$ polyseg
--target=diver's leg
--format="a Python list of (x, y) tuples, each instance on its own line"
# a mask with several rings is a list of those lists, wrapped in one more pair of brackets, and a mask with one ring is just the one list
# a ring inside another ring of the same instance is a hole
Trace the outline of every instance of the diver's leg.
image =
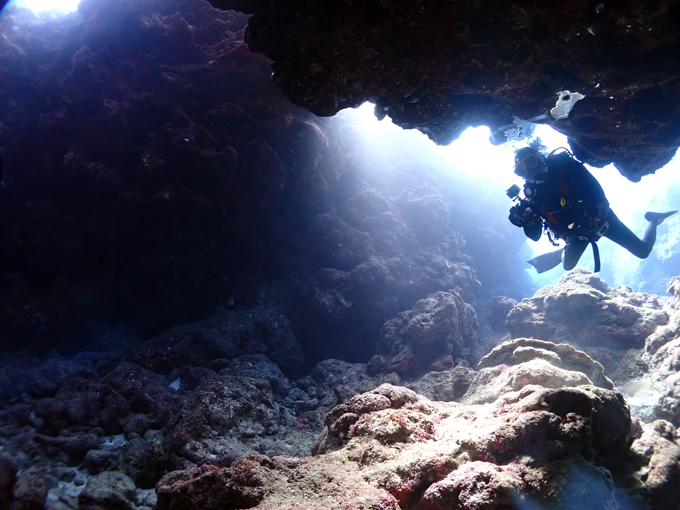
[(650, 211), (646, 212), (644, 216), (648, 223), (645, 230), (643, 234), (643, 242), (653, 247), (656, 237), (656, 227), (662, 223), (666, 218), (677, 213), (677, 210), (663, 213), (652, 212)]
[(608, 229), (603, 235), (623, 247), (638, 258), (647, 258), (651, 251), (655, 242), (656, 236), (656, 228), (659, 222), (655, 220), (649, 222), (644, 232), (642, 240), (637, 237), (627, 226), (622, 223), (612, 210), (610, 210), (606, 219), (609, 225)]
[(650, 211), (646, 212), (644, 216), (647, 221), (652, 222), (656, 222), (657, 225), (661, 224), (667, 218), (673, 215), (679, 211), (674, 210), (663, 213), (654, 212)]
[(566, 270), (570, 270), (575, 267), (589, 243), (588, 239), (575, 238), (567, 244), (564, 253), (563, 268)]

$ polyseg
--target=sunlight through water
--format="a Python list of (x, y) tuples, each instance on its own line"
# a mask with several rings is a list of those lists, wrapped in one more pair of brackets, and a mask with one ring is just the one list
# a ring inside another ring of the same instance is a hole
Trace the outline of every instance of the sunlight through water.
[[(438, 146), (417, 130), (406, 131), (413, 139), (414, 143), (430, 145), (433, 153), (451, 163), (451, 171), (463, 174), (468, 178), (485, 182), (488, 190), (500, 201), (507, 200), (508, 210), (512, 205), (505, 195), (505, 190), (513, 184), (523, 185), (523, 181), (513, 173), (515, 150), (528, 144), (536, 138), (540, 139), (549, 152), (561, 147), (569, 148), (567, 137), (546, 125), (537, 125), (531, 138), (495, 145), (489, 142), (490, 129), (484, 126), (465, 130), (459, 138), (447, 146)], [(666, 166), (634, 183), (623, 177), (613, 165), (597, 168), (586, 166), (601, 184), (612, 208), (620, 219), (640, 237), (645, 227), (644, 213), (649, 210), (662, 211), (680, 209), (677, 198), (680, 193), (680, 158), (676, 155)], [(627, 278), (636, 273), (643, 262), (604, 237), (599, 243), (604, 257), (609, 258), (609, 265), (606, 269), (606, 278), (616, 278), (611, 284), (624, 284)], [(387, 117), (380, 121), (373, 115), (374, 106), (368, 102), (355, 109), (341, 112), (356, 117), (369, 136), (380, 137), (403, 131)], [(666, 221), (666, 226), (659, 231), (654, 251), (655, 257), (662, 261), (675, 253), (680, 239), (680, 214)], [(538, 285), (554, 284), (564, 272), (560, 267), (538, 276), (531, 266), (526, 269)], [(526, 241), (533, 256), (555, 249), (543, 235), (539, 242)], [(578, 265), (592, 269), (593, 263), (591, 253), (588, 249)]]
[(60, 13), (68, 13), (76, 10), (81, 0), (12, 0), (10, 4), (15, 7), (27, 8), (31, 10), (36, 14), (49, 12)]

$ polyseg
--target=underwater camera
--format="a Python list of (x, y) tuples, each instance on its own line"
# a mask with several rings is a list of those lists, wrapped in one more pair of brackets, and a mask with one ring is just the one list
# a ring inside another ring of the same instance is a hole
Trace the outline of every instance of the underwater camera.
[(518, 227), (523, 227), (529, 222), (523, 217), (523, 213), (526, 207), (522, 203), (514, 205), (509, 212), (509, 219), (512, 224)]
[(523, 229), (526, 236), (533, 241), (537, 241), (540, 239), (543, 227), (543, 221), (537, 212), (534, 204), (532, 200), (520, 196), (521, 189), (518, 185), (514, 184), (506, 191), (506, 195), (515, 203), (509, 212), (509, 219), (512, 224)]
[(520, 192), (520, 188), (517, 184), (513, 184), (506, 192), (506, 194), (509, 198), (513, 200), (517, 198), (518, 197)]

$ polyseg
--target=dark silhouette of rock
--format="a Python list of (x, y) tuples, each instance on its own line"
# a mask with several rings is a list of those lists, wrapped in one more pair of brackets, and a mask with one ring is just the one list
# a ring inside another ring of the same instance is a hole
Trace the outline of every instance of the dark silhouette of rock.
[[(613, 161), (624, 175), (635, 181), (669, 162), (680, 143), (678, 133), (680, 94), (675, 78), (680, 43), (674, 21), (680, 10), (678, 1), (659, 6), (638, 0), (624, 5), (580, 1), (567, 4), (508, 5), (490, 1), (476, 3), (413, 1), (320, 3), (311, 0), (285, 1), (211, 0), (213, 6), (252, 13), (245, 36), (250, 49), (273, 59), (273, 80), (292, 101), (324, 117), (368, 101), (375, 103), (378, 119), (387, 115), (404, 129), (417, 128), (439, 144), (447, 144), (469, 126), (487, 125), (494, 129), (512, 126), (514, 116), (524, 119), (545, 115), (543, 121), (570, 137), (570, 146), (581, 160), (599, 167)], [(561, 91), (585, 95), (564, 119), (550, 115)]]
[[(376, 346), (376, 355), (369, 362), (369, 370), (373, 373), (386, 373), (395, 372), (404, 379), (413, 378), (433, 369), (433, 365), (439, 365), (441, 369), (452, 368), (455, 360), (470, 359), (477, 343), (477, 336), (479, 327), (474, 309), (463, 301), (458, 293), (454, 292), (438, 292), (416, 302), (412, 310), (402, 312), (395, 318), (388, 321), (383, 325), (380, 342)], [(449, 360), (448, 367), (445, 360)]]
[[(14, 351), (28, 341), (41, 357), (57, 344), (61, 355), (137, 344), (170, 328), (223, 314), (233, 322), (248, 322), (250, 313), (262, 317), (237, 351), (215, 349), (222, 359), (263, 351), (289, 375), (307, 372), (324, 359), (341, 357), (351, 362), (366, 362), (373, 353), (383, 323), (432, 292), (458, 289), (465, 302), (476, 298), (482, 281), (490, 289), (502, 285), (518, 291), (529, 282), (521, 273), (501, 278), (499, 268), (519, 267), (514, 255), (522, 242), (495, 211), (495, 200), (466, 188), (443, 158), (423, 164), (426, 146), (391, 140), (382, 157), (366, 147), (363, 129), (343, 119), (322, 119), (291, 103), (271, 81), (270, 60), (249, 51), (242, 39), (246, 16), (214, 9), (204, 2), (136, 0), (127, 3), (86, 1), (75, 14), (55, 19), (37, 18), (28, 11), (6, 11), (9, 39), (0, 42), (0, 69), (6, 77), (1, 96), (4, 178), (10, 200), (0, 200), (0, 214), (14, 221), (0, 226), (0, 309), (2, 346)], [(184, 352), (198, 368), (212, 362), (208, 342), (197, 342)], [(169, 371), (185, 365), (173, 349), (157, 359)]]
[(17, 467), (13, 460), (5, 455), (0, 455), (0, 510), (10, 510), (13, 497), (12, 494), (12, 489), (16, 481)]
[[(74, 354), (94, 341), (104, 345), (106, 333), (121, 322), (146, 335), (211, 315), (218, 306), (255, 301), (262, 282), (298, 259), (287, 249), (301, 235), (325, 184), (313, 174), (332, 176), (338, 161), (312, 114), (292, 105), (269, 80), (268, 60), (248, 52), (240, 37), (246, 18), (236, 13), (223, 13), (202, 2), (161, 3), (139, 0), (130, 3), (104, 2), (82, 4), (78, 13), (52, 21), (32, 19), (29, 10), (8, 18), (22, 26), (15, 31), (16, 38), (1, 47), (4, 95), (0, 107), (3, 123), (3, 156), (9, 168), (4, 177), (14, 199), (0, 203), (1, 212), (16, 219), (0, 230), (3, 252), (0, 258), (0, 282), (11, 291), (1, 297), (4, 345), (11, 346), (28, 337), (39, 350), (58, 343), (61, 349)], [(34, 60), (44, 62), (39, 78), (32, 77)]]
[(505, 324), (508, 313), (519, 303), (515, 300), (505, 296), (493, 296), (490, 301), (488, 319), (490, 325), (494, 328), (502, 328)]
[(288, 374), (296, 374), (302, 366), (303, 360), (302, 350), (291, 329), (290, 321), (286, 315), (275, 309), (260, 308), (227, 310), (201, 321), (172, 328), (163, 332), (145, 343), (129, 357), (132, 361), (156, 372), (168, 375), (174, 370), (185, 366), (200, 367), (207, 367), (216, 359), (230, 360), (243, 355), (261, 353), (265, 354)]

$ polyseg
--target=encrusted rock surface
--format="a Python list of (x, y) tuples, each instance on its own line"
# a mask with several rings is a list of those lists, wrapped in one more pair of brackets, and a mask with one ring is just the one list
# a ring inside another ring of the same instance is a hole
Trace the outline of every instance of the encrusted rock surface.
[(477, 373), (475, 370), (467, 366), (463, 362), (453, 368), (442, 370), (441, 369), (429, 372), (416, 380), (411, 382), (404, 382), (404, 386), (432, 400), (443, 401), (459, 401), (468, 390)]
[(668, 321), (668, 316), (655, 296), (643, 293), (635, 293), (624, 287), (609, 289), (606, 283), (594, 274), (582, 268), (576, 268), (563, 276), (556, 285), (542, 287), (530, 298), (523, 299), (507, 316), (506, 323), (513, 337), (530, 337), (568, 343), (580, 348), (593, 347), (606, 347), (619, 350), (643, 347), (647, 337)]
[[(675, 297), (665, 304), (670, 320), (647, 339), (647, 348), (618, 351), (644, 372), (657, 399), (646, 409), (634, 404), (635, 417), (598, 362), (571, 346), (526, 337), (505, 341), (482, 358), (476, 371), (460, 361), (437, 359), (429, 372), (408, 380), (394, 372), (373, 376), (367, 365), (334, 360), (322, 361), (305, 377), (290, 380), (264, 353), (243, 355), (190, 366), (188, 358), (175, 357), (171, 372), (162, 364), (145, 368), (129, 360), (84, 353), (70, 365), (56, 355), (46, 362), (29, 364), (33, 373), (44, 378), (39, 391), (28, 385), (20, 398), (6, 393), (5, 408), (0, 411), (3, 485), (12, 491), (15, 508), (93, 509), (277, 508), (334, 508), (399, 509), (500, 508), (531, 503), (562, 508), (568, 504), (610, 506), (617, 504), (645, 510), (673, 510), (679, 497), (680, 449), (677, 430), (677, 316), (679, 287), (674, 279), (668, 287)], [(434, 317), (444, 309), (450, 311), (431, 324), (435, 331), (456, 331), (448, 320), (461, 318), (453, 293), (440, 293), (422, 306), (423, 317)], [(569, 281), (605, 295), (606, 286), (592, 274), (576, 272)], [(149, 353), (177, 348), (172, 333), (150, 341)], [(403, 316), (404, 324), (419, 316), (412, 311)], [(631, 403), (644, 396), (631, 394)]]
[(644, 486), (640, 492), (643, 499), (649, 508), (673, 508), (673, 505), (677, 505), (678, 495), (678, 480), (680, 480), (680, 454), (679, 437), (677, 429), (667, 421), (657, 420), (650, 424), (645, 425), (640, 436), (631, 447), (632, 453), (636, 456), (641, 468), (639, 473), (646, 478)]
[(291, 329), (290, 321), (285, 314), (275, 309), (238, 309), (223, 311), (216, 315), (198, 322), (175, 327), (165, 331), (142, 345), (130, 358), (134, 362), (160, 373), (167, 375), (184, 366), (205, 367), (218, 360), (228, 360), (244, 355), (260, 353), (265, 354), (287, 373), (294, 374), (299, 370), (304, 360), (303, 352)]
[(633, 377), (624, 386), (622, 391), (626, 392), (632, 408), (644, 419), (651, 421), (655, 419), (662, 419), (670, 421), (676, 427), (680, 426), (680, 277), (674, 277), (669, 284), (668, 291), (674, 297), (665, 305), (669, 316), (668, 324), (660, 327), (647, 338), (644, 349), (631, 355), (631, 361), (636, 364), (637, 371), (632, 373)]
[(458, 293), (454, 292), (438, 292), (416, 302), (413, 309), (403, 312), (383, 325), (380, 342), (376, 345), (376, 355), (369, 360), (368, 369), (374, 373), (385, 373), (396, 372), (400, 377), (408, 379), (432, 370), (452, 368), (457, 360), (470, 359), (476, 346), (479, 327), (474, 309), (462, 300)]
[[(680, 370), (680, 314), (679, 310), (680, 280), (677, 276), (669, 282), (668, 291), (673, 297), (665, 302), (657, 296), (635, 293), (624, 287), (610, 290), (605, 282), (589, 271), (578, 268), (564, 276), (556, 286), (543, 287), (532, 298), (523, 300), (508, 315), (506, 324), (515, 335), (531, 335), (537, 338), (566, 342), (581, 348), (607, 368), (607, 373), (625, 396), (635, 415), (648, 423), (658, 419), (668, 420), (675, 426), (680, 425), (680, 392), (678, 383)], [(543, 340), (521, 338), (495, 348), (480, 364), (482, 374), (488, 369), (484, 368), (487, 359), (512, 366), (517, 350), (514, 342), (524, 343), (542, 351)], [(515, 376), (512, 369), (503, 370), (510, 386)], [(592, 382), (598, 385), (592, 377), (601, 372), (601, 367), (593, 371), (585, 371)], [(552, 363), (556, 353), (545, 352), (542, 357)], [(479, 387), (472, 387), (470, 394), (479, 396)]]
[(313, 0), (210, 0), (217, 7), (252, 13), (245, 38), (251, 49), (273, 59), (274, 81), (293, 102), (321, 115), (331, 115), (341, 109), (372, 100), (378, 116), (388, 115), (400, 126), (419, 129), (439, 143), (447, 144), (470, 125), (484, 124), (496, 128), (513, 123), (513, 115), (525, 119), (547, 113), (556, 105), (557, 93), (564, 90), (585, 94), (565, 120), (546, 118), (553, 127), (569, 136), (571, 146), (582, 160), (600, 166), (612, 161), (633, 181), (669, 162), (680, 142), (680, 91), (675, 71), (680, 64), (680, 40), (675, 22), (680, 13), (680, 2), (674, 1), (661, 4), (638, 0), (622, 4), (581, 0), (565, 3), (506, 3), (490, 1), (372, 0), (321, 2)]
[(95, 510), (113, 508), (124, 510), (132, 510), (136, 509), (135, 500), (136, 489), (134, 481), (121, 472), (114, 471), (112, 472), (104, 472), (89, 479), (78, 499), (79, 506), (84, 510)]
[[(557, 285), (544, 287), (529, 299), (525, 299), (510, 311), (506, 324), (516, 337), (523, 335), (569, 343), (582, 349), (606, 367), (607, 373), (625, 395), (635, 415), (648, 423), (660, 419), (667, 420), (675, 426), (680, 425), (679, 357), (680, 353), (680, 291), (679, 278), (675, 277), (669, 282), (668, 291), (673, 297), (665, 302), (657, 296), (633, 292), (624, 287), (610, 289), (605, 282), (589, 271), (578, 268), (564, 276)], [(510, 363), (512, 348), (505, 347), (505, 363)], [(540, 345), (542, 341), (534, 339), (518, 339), (517, 341)]]
[[(373, 389), (386, 379), (399, 383), (399, 376), (372, 377), (364, 364), (352, 364), (338, 360), (327, 360), (319, 364), (305, 377), (290, 381), (264, 354), (251, 354), (230, 359), (218, 358), (208, 367), (175, 367), (168, 377), (128, 361), (91, 363), (85, 355), (70, 363), (55, 356), (41, 365), (35, 361), (27, 373), (52, 377), (54, 367), (61, 367), (61, 376), (52, 378), (49, 395), (27, 393), (3, 400), (0, 410), (0, 487), (0, 503), (14, 500), (17, 509), (42, 508), (45, 503), (60, 501), (58, 509), (74, 508), (148, 508), (154, 504), (153, 487), (164, 473), (206, 463), (229, 466), (238, 458), (255, 451), (270, 455), (308, 456), (324, 424), (323, 417), (333, 407), (359, 393)], [(172, 346), (172, 335), (166, 335), (167, 346)]]
[(614, 385), (604, 374), (604, 367), (585, 353), (577, 350), (567, 344), (557, 344), (539, 340), (522, 338), (504, 342), (495, 348), (479, 362), (478, 366), (480, 370), (473, 380), (465, 395), (461, 398), (461, 402), (468, 404), (481, 404), (495, 401), (505, 393), (518, 390), (529, 385), (537, 385), (547, 388), (558, 388), (566, 386), (593, 385), (607, 389), (613, 389)]
[[(634, 428), (622, 397), (617, 392), (590, 386), (554, 389), (528, 386), (485, 405), (464, 405), (431, 401), (407, 389), (385, 384), (368, 393), (357, 395), (328, 414), (325, 429), (315, 449), (316, 456), (299, 459), (250, 455), (240, 459), (227, 468), (207, 465), (166, 475), (157, 485), (158, 501), (156, 510), (196, 507), (207, 509), (229, 507), (269, 509), (308, 508), (402, 509), (501, 508), (524, 501), (559, 507), (569, 504), (608, 506), (623, 498), (635, 499), (647, 508), (674, 508), (678, 488), (672, 482), (676, 468), (671, 464), (677, 444), (670, 424), (665, 439), (648, 429), (642, 440), (632, 443), (642, 430)], [(645, 480), (635, 473), (642, 465), (662, 476)], [(636, 489), (626, 494), (615, 487), (637, 481)], [(670, 468), (669, 478), (660, 473)]]

